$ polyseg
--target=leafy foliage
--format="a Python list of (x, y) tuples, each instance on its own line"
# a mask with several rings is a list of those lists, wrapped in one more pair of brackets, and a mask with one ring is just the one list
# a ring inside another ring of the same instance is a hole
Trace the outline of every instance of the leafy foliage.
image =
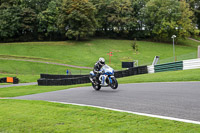
[(159, 41), (166, 41), (170, 39), (172, 34), (176, 34), (178, 38), (186, 38), (189, 36), (199, 34), (198, 28), (200, 24), (200, 0), (0, 0), (0, 41), (20, 41), (43, 40), (54, 40), (73, 39), (78, 40), (87, 38), (91, 36), (103, 36), (115, 38), (137, 38), (137, 39), (149, 37)]
[(189, 4), (188, 4), (183, 0), (180, 1), (176, 0), (150, 0), (143, 9), (144, 17), (144, 22), (148, 31), (150, 32), (151, 36), (152, 36), (157, 40), (161, 41), (162, 40), (170, 40), (172, 35), (176, 35), (179, 38), (184, 38), (189, 37), (191, 33), (194, 34), (198, 33), (198, 30), (197, 30), (195, 25), (192, 20), (194, 16), (193, 12), (190, 9)]
[(16, 7), (8, 7), (4, 9), (1, 9), (0, 14), (0, 36), (1, 40), (4, 40), (10, 38), (8, 37), (13, 37), (18, 33), (20, 26), (20, 20), (19, 13), (20, 9), (19, 8), (15, 6)]
[(38, 32), (40, 32), (44, 34), (46, 35), (44, 36), (49, 36), (50, 38), (50, 40), (52, 40), (52, 36), (54, 36), (59, 30), (57, 24), (58, 15), (59, 11), (58, 10), (57, 3), (55, 1), (51, 1), (48, 5), (48, 8), (40, 13), (38, 16), (39, 24)]
[(64, 0), (62, 5), (61, 12), (62, 12), (60, 17), (62, 18), (61, 21), (61, 27), (65, 30), (65, 35), (69, 38), (74, 38), (77, 40), (79, 40), (93, 34), (95, 31), (97, 25), (95, 17), (95, 8), (91, 3), (86, 0)]

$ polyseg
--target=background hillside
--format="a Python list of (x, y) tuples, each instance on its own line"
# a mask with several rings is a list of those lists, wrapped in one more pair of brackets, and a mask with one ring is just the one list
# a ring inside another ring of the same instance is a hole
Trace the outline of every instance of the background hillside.
[[(53, 64), (33, 62), (30, 61), (35, 61), (50, 62), (67, 64), (79, 66), (92, 67), (99, 57), (103, 57), (106, 59), (106, 63), (112, 66), (116, 70), (121, 70), (121, 61), (128, 61), (132, 62), (133, 60), (138, 61), (138, 65), (150, 65), (152, 62), (155, 56), (160, 56), (160, 63), (174, 62), (173, 53), (173, 49), (172, 44), (168, 43), (159, 43), (143, 41), (137, 41), (136, 43), (138, 46), (139, 50), (136, 54), (132, 47), (133, 41), (129, 40), (98, 39), (94, 39), (90, 41), (75, 42), (77, 41), (55, 42), (38, 42), (16, 43), (0, 43), (0, 62), (1, 66), (0, 69), (0, 73), (15, 74), (26, 74), (37, 75), (41, 73), (66, 74), (66, 70), (68, 69), (74, 74), (88, 74), (91, 69), (84, 69), (62, 66), (57, 65)], [(179, 42), (175, 46), (177, 61), (182, 60), (196, 58), (197, 56), (197, 47), (199, 43), (191, 40), (184, 40)], [(111, 58), (111, 64), (109, 64), (109, 57), (106, 53), (113, 52), (113, 56)]]

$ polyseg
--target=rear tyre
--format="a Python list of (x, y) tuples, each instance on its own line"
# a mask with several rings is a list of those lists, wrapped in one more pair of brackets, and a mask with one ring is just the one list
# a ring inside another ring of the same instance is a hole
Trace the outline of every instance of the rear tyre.
[(92, 83), (92, 87), (97, 91), (98, 91), (102, 88), (101, 87), (99, 84), (95, 85), (96, 84)]
[(110, 87), (113, 89), (117, 89), (118, 85), (118, 83), (116, 79), (117, 78), (112, 78), (112, 84), (110, 84)]

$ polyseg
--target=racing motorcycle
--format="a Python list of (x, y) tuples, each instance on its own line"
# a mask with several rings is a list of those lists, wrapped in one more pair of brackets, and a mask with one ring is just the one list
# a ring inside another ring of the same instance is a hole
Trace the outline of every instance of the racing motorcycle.
[(92, 70), (90, 73), (90, 79), (92, 83), (92, 87), (96, 90), (100, 90), (102, 86), (103, 87), (109, 87), (109, 86), (113, 89), (117, 89), (118, 85), (118, 83), (115, 77), (114, 76), (114, 69), (107, 65), (104, 65), (99, 72), (100, 73), (99, 80), (99, 82), (96, 78), (96, 76), (94, 72)]

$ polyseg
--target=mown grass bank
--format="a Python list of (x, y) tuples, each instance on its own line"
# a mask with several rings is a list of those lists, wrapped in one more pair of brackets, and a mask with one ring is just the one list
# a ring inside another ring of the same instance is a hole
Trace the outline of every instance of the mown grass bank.
[(57, 65), (53, 64), (32, 62), (21, 61), (7, 60), (0, 60), (1, 68), (0, 67), (1, 74), (5, 74), (4, 75), (8, 74), (25, 75), (40, 75), (41, 73), (56, 74), (61, 74), (65, 76), (67, 68), (71, 73), (72, 75), (81, 74), (90, 74), (88, 73), (92, 70), (86, 69), (81, 69), (64, 66)]
[[(21, 43), (23, 42), (17, 43), (0, 43), (0, 58), (11, 58), (24, 59), (41, 60), (46, 61), (63, 63), (72, 65), (92, 67), (99, 57), (104, 57), (109, 64), (109, 57), (106, 53), (113, 52), (113, 56), (111, 58), (111, 65), (114, 69), (119, 70), (121, 69), (121, 61), (129, 61), (138, 60), (140, 66), (141, 65), (152, 62), (155, 56), (160, 56), (160, 60), (169, 58), (173, 56), (173, 49), (172, 44), (168, 43), (164, 43), (141, 41), (137, 41), (138, 46), (139, 50), (137, 54), (132, 48), (133, 40), (124, 40), (102, 39), (93, 39), (95, 40), (78, 42), (73, 41), (59, 42), (27, 42)], [(177, 43), (175, 47), (176, 56), (192, 53), (197, 53), (197, 47), (200, 43), (190, 40), (182, 40)], [(179, 60), (179, 58), (176, 59)], [(189, 58), (191, 57), (186, 57)]]
[(0, 132), (18, 133), (37, 132), (58, 132), (62, 133), (83, 132), (99, 132), (103, 133), (107, 132), (116, 133), (130, 132), (131, 133), (135, 132), (144, 133), (153, 133), (157, 132), (164, 133), (196, 133), (200, 131), (200, 125), (191, 124), (180, 122), (160, 119), (141, 116), (113, 111), (88, 107), (81, 107), (77, 106), (60, 104), (56, 103), (52, 103), (41, 101), (33, 101), (11, 100), (0, 100), (0, 122)]

